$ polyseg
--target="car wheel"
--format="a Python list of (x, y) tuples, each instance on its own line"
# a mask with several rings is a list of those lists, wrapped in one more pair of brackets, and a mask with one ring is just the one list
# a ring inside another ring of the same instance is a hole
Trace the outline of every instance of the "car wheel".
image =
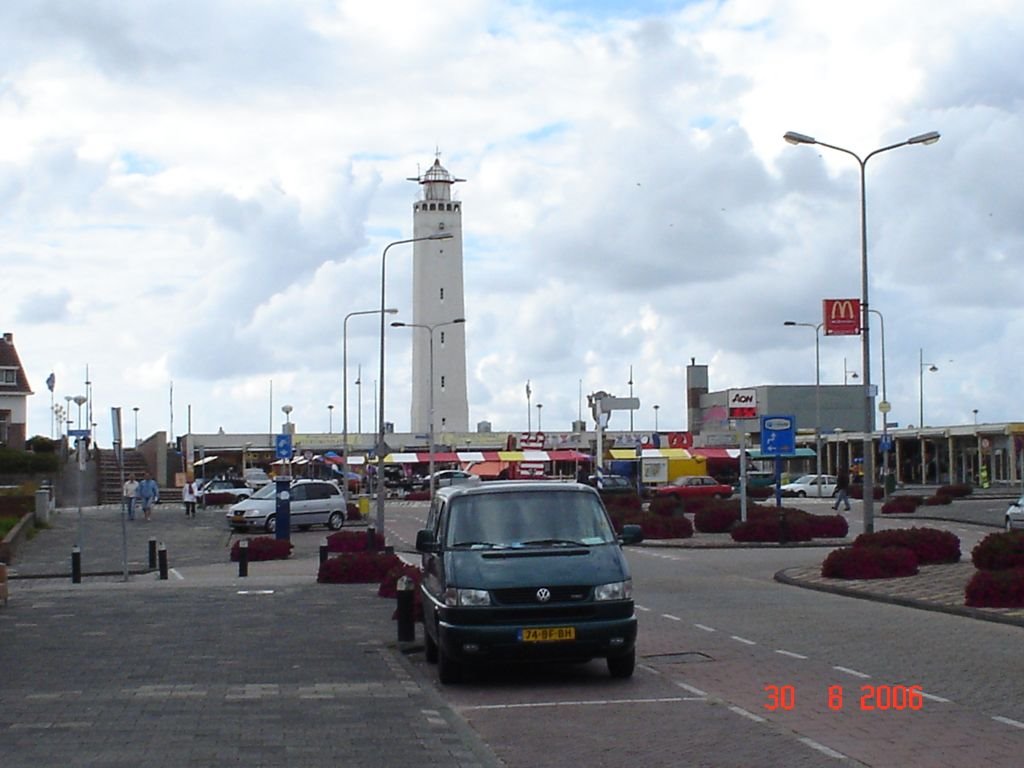
[(446, 685), (456, 684), (460, 682), (462, 678), (462, 665), (450, 657), (442, 648), (438, 647), (438, 655), (437, 659), (439, 680), (441, 684)]
[(434, 664), (438, 663), (439, 656), (438, 651), (439, 651), (437, 643), (433, 640), (428, 631), (424, 630), (424, 642), (425, 658), (428, 663)]
[(274, 533), (276, 530), (276, 515), (269, 515), (264, 525), (265, 531), (268, 533)]
[(344, 516), (339, 510), (331, 513), (327, 523), (328, 528), (335, 531), (339, 530), (343, 527), (344, 521)]
[(800, 490), (795, 494), (800, 498), (806, 498), (807, 494), (804, 490)]
[(632, 676), (635, 668), (635, 649), (626, 654), (619, 656), (612, 656), (607, 658), (607, 667), (612, 678), (628, 678)]

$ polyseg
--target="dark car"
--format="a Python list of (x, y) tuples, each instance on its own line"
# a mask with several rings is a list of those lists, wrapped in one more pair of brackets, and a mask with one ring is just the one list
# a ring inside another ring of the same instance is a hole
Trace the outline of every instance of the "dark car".
[(601, 475), (590, 475), (587, 479), (587, 484), (598, 489), (601, 494), (627, 494), (636, 493), (637, 489), (632, 479), (622, 475), (605, 474)]
[(472, 486), (464, 485), (441, 488), (434, 496), (425, 529), (418, 532), (416, 545), (422, 554), (425, 655), (428, 662), (437, 663), (440, 682), (446, 684), (458, 682), (466, 665), (522, 660), (584, 661), (604, 657), (611, 676), (624, 678), (633, 675), (637, 628), (630, 573), (620, 545), (643, 540), (639, 526), (626, 525), (618, 538), (596, 490), (578, 483), (560, 484), (524, 481), (496, 481)]

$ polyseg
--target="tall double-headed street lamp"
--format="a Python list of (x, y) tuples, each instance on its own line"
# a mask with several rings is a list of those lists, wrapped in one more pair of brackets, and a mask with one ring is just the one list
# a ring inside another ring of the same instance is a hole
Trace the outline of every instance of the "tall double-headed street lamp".
[(874, 532), (874, 445), (873, 434), (874, 420), (870, 365), (869, 306), (869, 293), (867, 241), (865, 168), (868, 161), (875, 155), (905, 146), (933, 144), (939, 140), (940, 133), (932, 131), (914, 136), (904, 141), (873, 150), (862, 159), (859, 155), (848, 149), (817, 140), (810, 136), (790, 131), (784, 135), (785, 141), (794, 145), (805, 144), (816, 145), (832, 149), (851, 156), (858, 162), (860, 171), (861, 253), (861, 295), (862, 366), (864, 399), (863, 408), (863, 435), (864, 439), (863, 456), (864, 481), (863, 486), (863, 520), (864, 532)]
[(384, 537), (385, 509), (385, 500), (383, 470), (387, 446), (385, 440), (385, 325), (385, 307), (386, 258), (389, 251), (393, 246), (424, 241), (453, 239), (453, 234), (449, 232), (437, 232), (429, 235), (394, 241), (385, 246), (382, 253), (381, 266), (379, 347), (379, 386), (378, 409), (378, 440), (375, 452), (378, 460), (376, 518), (375, 522), (377, 534)]
[(391, 323), (392, 327), (401, 327), (416, 328), (426, 330), (429, 335), (429, 432), (429, 487), (430, 497), (432, 500), (435, 487), (435, 442), (434, 437), (435, 417), (434, 394), (435, 389), (434, 362), (434, 331), (439, 328), (452, 325), (465, 323), (465, 318), (457, 318), (452, 320), (434, 324), (407, 323), (399, 321)]
[[(377, 314), (382, 310), (374, 309), (370, 310), (354, 311), (345, 315), (343, 322), (343, 403), (342, 407), (343, 435), (342, 451), (343, 461), (343, 479), (342, 486), (347, 511), (348, 497), (348, 423), (347, 384), (348, 380), (347, 367), (347, 325), (350, 318), (355, 316)], [(398, 310), (394, 308), (388, 308), (382, 311), (386, 314), (397, 314)], [(360, 427), (361, 432), (361, 419)]]
[(784, 326), (793, 327), (806, 327), (815, 330), (815, 357), (816, 363), (815, 392), (815, 450), (816, 454), (817, 494), (820, 499), (822, 495), (822, 472), (821, 455), (822, 451), (821, 438), (820, 387), (820, 333), (823, 323), (814, 324), (791, 321), (784, 321)]

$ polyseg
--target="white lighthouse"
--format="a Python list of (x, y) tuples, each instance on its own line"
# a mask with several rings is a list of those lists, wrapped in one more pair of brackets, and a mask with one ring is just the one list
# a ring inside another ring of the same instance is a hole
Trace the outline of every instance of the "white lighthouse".
[(430, 424), (431, 378), (431, 342), (433, 347), (433, 388), (435, 441), (443, 432), (468, 432), (468, 410), (465, 331), (461, 322), (465, 317), (463, 273), (462, 222), (461, 201), (452, 200), (451, 189), (454, 183), (465, 180), (452, 177), (437, 159), (423, 176), (409, 178), (421, 184), (422, 196), (413, 206), (414, 218), (413, 236), (417, 238), (443, 232), (452, 234), (452, 239), (419, 241), (414, 244), (413, 303), (413, 323), (433, 329), (413, 328), (411, 428), (414, 433), (428, 433)]

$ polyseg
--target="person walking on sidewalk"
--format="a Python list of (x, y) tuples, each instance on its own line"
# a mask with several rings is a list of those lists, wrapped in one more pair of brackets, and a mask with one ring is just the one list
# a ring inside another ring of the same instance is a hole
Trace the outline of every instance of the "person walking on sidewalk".
[(189, 479), (182, 488), (182, 498), (186, 517), (195, 519), (198, 489), (194, 479)]
[(838, 510), (840, 503), (845, 504), (845, 510), (849, 511), (851, 507), (848, 496), (850, 483), (848, 471), (844, 468), (841, 468), (837, 476), (835, 500), (833, 507), (834, 510)]
[(145, 520), (150, 522), (152, 513), (152, 506), (159, 501), (159, 487), (154, 479), (146, 472), (143, 479), (139, 484), (136, 493), (141, 505), (144, 515)]
[(123, 490), (123, 497), (127, 513), (127, 518), (134, 521), (135, 511), (135, 503), (136, 491), (139, 484), (134, 474), (130, 474), (128, 480), (124, 483)]

